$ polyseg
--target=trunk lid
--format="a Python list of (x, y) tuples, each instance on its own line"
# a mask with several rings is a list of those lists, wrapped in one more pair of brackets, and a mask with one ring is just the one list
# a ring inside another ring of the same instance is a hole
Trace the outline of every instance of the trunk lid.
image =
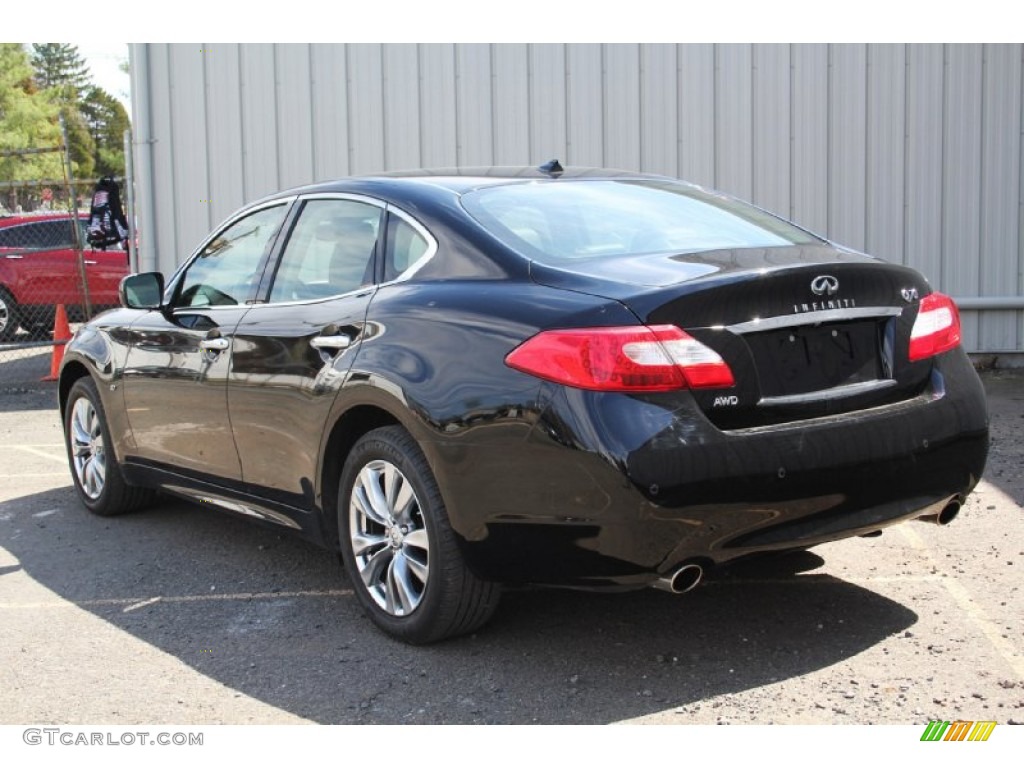
[(646, 325), (674, 324), (716, 351), (729, 364), (737, 383), (731, 388), (691, 390), (692, 396), (710, 420), (722, 429), (740, 429), (849, 412), (917, 397), (928, 385), (932, 361), (909, 362), (906, 351), (920, 298), (932, 291), (917, 271), (858, 253), (824, 245), (724, 250), (678, 255), (649, 255), (610, 259), (586, 259), (574, 263), (571, 272), (534, 263), (530, 273), (538, 283), (620, 300)]

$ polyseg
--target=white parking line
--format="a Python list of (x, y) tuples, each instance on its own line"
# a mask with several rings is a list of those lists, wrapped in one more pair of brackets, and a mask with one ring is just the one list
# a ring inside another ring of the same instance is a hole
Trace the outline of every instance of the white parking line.
[[(67, 463), (67, 456), (55, 456), (51, 453), (48, 453), (32, 445), (14, 445), (8, 447), (32, 454), (33, 455), (51, 460), (63, 464)], [(55, 447), (59, 446), (51, 446)]]
[[(989, 640), (998, 652), (1011, 667), (1019, 678), (1024, 678), (1024, 661), (1013, 645), (1005, 638), (997, 625), (988, 616), (983, 609), (957, 579), (941, 576), (940, 581), (957, 604)], [(907, 526), (900, 526), (896, 530), (906, 539), (910, 546), (922, 553), (933, 567), (939, 568), (928, 547), (918, 534)]]
[(149, 599), (134, 603), (126, 607), (121, 611), (124, 613), (131, 612), (155, 603), (161, 601), (162, 597), (155, 597)]
[(259, 593), (240, 593), (195, 595), (119, 598), (111, 598), (76, 601), (51, 601), (27, 603), (0, 603), (0, 610), (38, 609), (80, 607), (126, 606), (125, 612), (138, 609), (150, 604), (163, 603), (188, 603), (214, 601), (244, 601), (304, 597), (348, 597), (354, 595), (351, 589), (339, 590), (309, 590), (285, 592)]
[(33, 477), (67, 477), (69, 472), (65, 471), (63, 472), (31, 473), (4, 474), (0, 474), (0, 479), (15, 479)]
[(797, 574), (787, 577), (761, 578), (730, 578), (718, 580), (710, 578), (702, 584), (702, 588), (707, 587), (729, 586), (739, 584), (792, 585), (798, 585), (807, 586), (825, 583), (830, 584), (838, 584), (849, 583), (858, 584), (887, 583), (932, 582), (941, 581), (944, 577), (937, 575), (917, 575), (861, 577), (847, 576), (839, 577), (828, 574)]

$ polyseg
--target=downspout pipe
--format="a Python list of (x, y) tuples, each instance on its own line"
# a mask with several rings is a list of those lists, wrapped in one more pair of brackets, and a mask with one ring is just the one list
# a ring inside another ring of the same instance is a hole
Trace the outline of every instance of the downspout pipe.
[(153, 146), (151, 112), (152, 90), (150, 80), (149, 43), (132, 43), (130, 49), (131, 89), (135, 135), (134, 146), (136, 181), (136, 199), (140, 226), (138, 268), (141, 272), (156, 271), (158, 267), (156, 250), (157, 236), (157, 226), (153, 196), (155, 188), (153, 176)]

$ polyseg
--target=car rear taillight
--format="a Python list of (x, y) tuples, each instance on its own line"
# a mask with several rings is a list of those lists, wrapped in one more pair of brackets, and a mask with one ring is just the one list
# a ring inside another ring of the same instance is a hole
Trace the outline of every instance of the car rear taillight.
[(959, 314), (956, 305), (950, 297), (936, 292), (924, 297), (920, 303), (918, 314), (911, 332), (908, 356), (910, 361), (920, 360), (937, 355), (956, 347), (961, 342), (961, 330)]
[(686, 388), (730, 387), (735, 383), (730, 368), (716, 352), (675, 326), (662, 325), (555, 330), (542, 332), (528, 340), (508, 354), (505, 361), (512, 368), (548, 380), (578, 388), (603, 391), (665, 391)]

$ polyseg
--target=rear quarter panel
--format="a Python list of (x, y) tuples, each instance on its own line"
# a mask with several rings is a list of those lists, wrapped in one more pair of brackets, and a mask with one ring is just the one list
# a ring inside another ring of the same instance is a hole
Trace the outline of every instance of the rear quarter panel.
[(503, 359), (513, 348), (537, 332), (554, 327), (636, 324), (636, 317), (617, 302), (523, 282), (473, 281), (407, 283), (381, 287), (370, 306), (368, 321), (378, 327), (361, 349), (334, 406), (332, 424), (353, 408), (371, 404), (391, 412), (418, 441), (439, 482), (453, 528), (464, 540), (484, 538), (486, 521), (516, 498), (515, 508), (530, 508), (533, 485), (519, 474), (516, 463), (554, 388), (550, 384), (507, 367)]

